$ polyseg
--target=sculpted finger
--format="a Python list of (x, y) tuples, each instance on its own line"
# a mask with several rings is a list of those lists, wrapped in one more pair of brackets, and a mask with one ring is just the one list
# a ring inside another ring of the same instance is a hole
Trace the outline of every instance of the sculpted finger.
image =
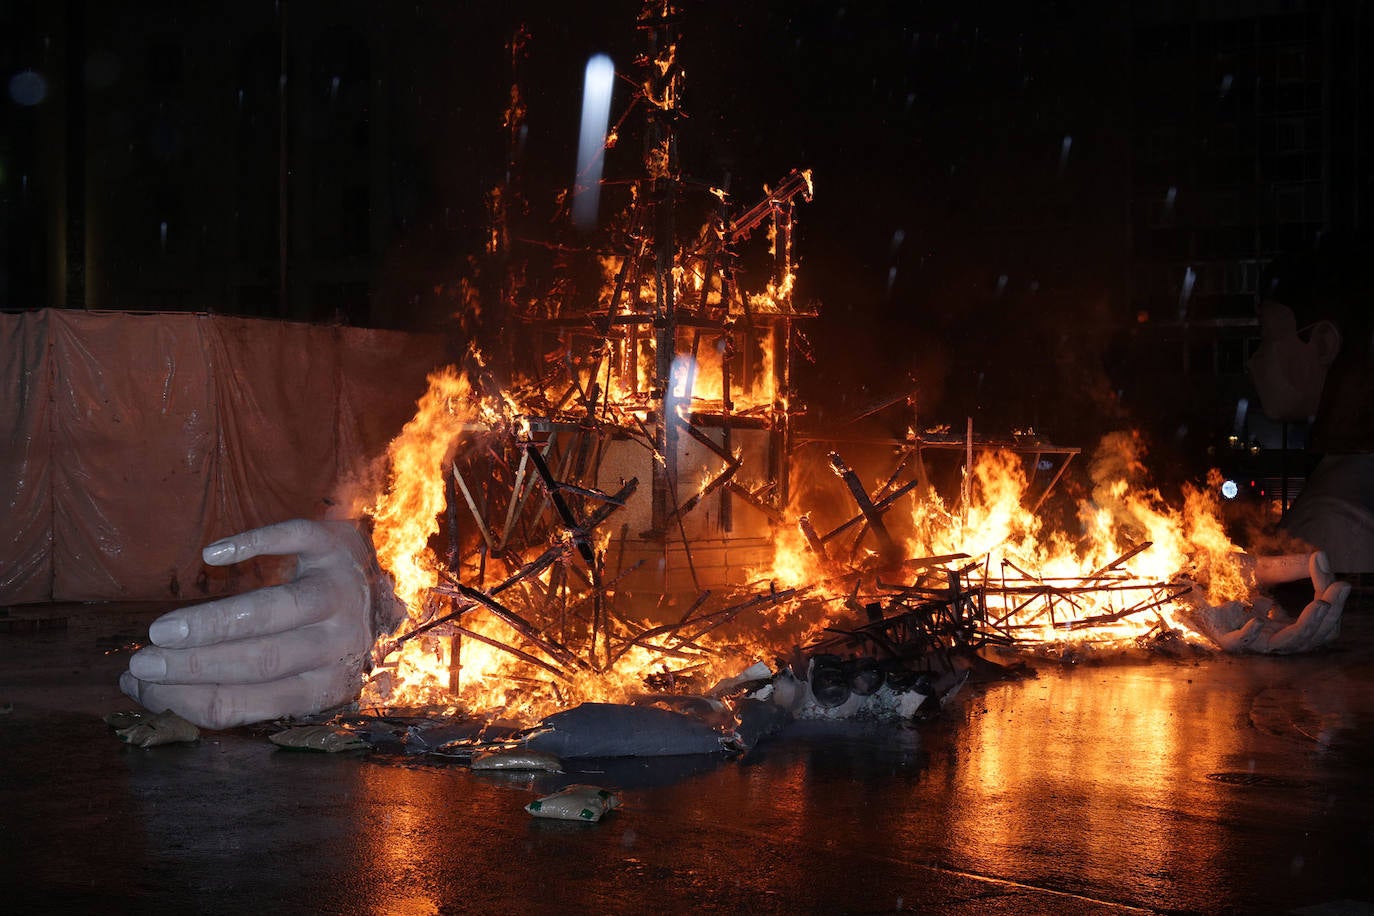
[(1258, 619), (1251, 619), (1240, 629), (1221, 635), (1218, 642), (1222, 649), (1229, 653), (1242, 653), (1248, 651), (1262, 633), (1262, 622)]
[(334, 545), (331, 529), (324, 524), (303, 519), (294, 519), (234, 535), (214, 542), (203, 549), (203, 559), (208, 565), (225, 566), (263, 555), (316, 554), (326, 552)]
[(1332, 585), (1336, 581), (1328, 557), (1324, 551), (1319, 550), (1310, 555), (1309, 570), (1314, 589), (1314, 595), (1320, 598)]
[(308, 715), (355, 700), (361, 681), (361, 670), (336, 667), (313, 670), (270, 683), (249, 685), (168, 685), (143, 682), (127, 672), (121, 677), (120, 686), (124, 692), (147, 709), (158, 712), (169, 709), (202, 728), (222, 729), (289, 716)]
[(1317, 633), (1316, 637), (1318, 645), (1324, 645), (1335, 639), (1339, 634), (1344, 607), (1352, 588), (1351, 583), (1340, 581), (1332, 583), (1321, 595), (1321, 600), (1330, 605), (1330, 609), (1327, 613)]
[(348, 646), (338, 633), (318, 626), (312, 626), (270, 636), (256, 637), (185, 649), (169, 649), (153, 646), (143, 648), (131, 657), (129, 670), (141, 681), (168, 684), (250, 684), (274, 681), (332, 663), (339, 665), (351, 654), (360, 656), (366, 647)]
[(288, 584), (264, 588), (232, 597), (172, 611), (158, 618), (150, 627), (149, 634), (153, 644), (166, 648), (179, 648), (208, 645), (255, 636), (284, 632), (326, 619), (343, 601), (363, 602), (362, 585), (357, 586), (357, 597), (353, 597), (343, 583), (320, 574), (308, 574)]
[(1310, 650), (1320, 643), (1315, 640), (1332, 606), (1318, 599), (1308, 604), (1297, 620), (1275, 633), (1270, 642), (1270, 651), (1279, 654), (1288, 654)]
[(1255, 559), (1255, 575), (1257, 583), (1261, 585), (1272, 585), (1300, 580), (1309, 575), (1310, 554), (1291, 554), (1276, 556), (1260, 556)]

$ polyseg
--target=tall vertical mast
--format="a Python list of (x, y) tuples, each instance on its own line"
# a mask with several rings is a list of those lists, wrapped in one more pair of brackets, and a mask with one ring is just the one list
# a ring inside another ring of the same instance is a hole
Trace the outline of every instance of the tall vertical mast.
[(656, 449), (662, 460), (654, 461), (652, 517), (651, 527), (655, 533), (665, 533), (669, 519), (677, 508), (678, 436), (676, 421), (680, 398), (674, 395), (673, 367), (677, 333), (674, 268), (678, 259), (674, 206), (681, 185), (675, 126), (680, 115), (677, 105), (683, 78), (676, 56), (679, 35), (676, 10), (667, 2), (649, 0), (641, 11), (640, 26), (648, 36), (648, 51), (641, 61), (647, 120), (644, 153), (648, 198), (653, 209), (655, 298), (654, 328), (656, 360), (654, 389), (657, 410)]

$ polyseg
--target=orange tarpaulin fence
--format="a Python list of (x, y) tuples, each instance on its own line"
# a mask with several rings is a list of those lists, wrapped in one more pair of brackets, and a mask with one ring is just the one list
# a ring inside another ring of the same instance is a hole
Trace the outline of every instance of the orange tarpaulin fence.
[(51, 601), (156, 600), (220, 594), (242, 587), (233, 571), (214, 570), (201, 564), (200, 547), (227, 534), (292, 517), (318, 518), (347, 511), (340, 500), (412, 413), (428, 372), (444, 362), (443, 340), (433, 336), (186, 313), (85, 312), (52, 309), (0, 315), (0, 605)]

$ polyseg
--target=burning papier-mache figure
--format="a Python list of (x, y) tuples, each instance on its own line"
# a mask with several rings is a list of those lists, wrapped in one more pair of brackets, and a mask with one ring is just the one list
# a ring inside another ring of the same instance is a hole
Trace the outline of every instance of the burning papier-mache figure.
[[(205, 563), (222, 566), (266, 554), (296, 555), (296, 574), (285, 584), (176, 611), (159, 618), (120, 682), (126, 695), (211, 729), (318, 712), (362, 700), (369, 707), (457, 706), (531, 720), (579, 703), (631, 703), (648, 690), (660, 697), (724, 690), (744, 731), (762, 732), (779, 717), (909, 716), (931, 696), (949, 694), (958, 678), (949, 650), (1188, 631), (1230, 651), (1283, 653), (1314, 649), (1334, 639), (1349, 586), (1336, 581), (1323, 554), (1244, 561), (1205, 505), (1172, 510), (1124, 477), (1104, 479), (1079, 514), (1088, 537), (1074, 539), (1041, 531), (1018, 460), (1047, 450), (1042, 443), (963, 441), (965, 491), (954, 510), (901, 474), (943, 443), (914, 433), (898, 445), (898, 469), (872, 493), (837, 454), (831, 460), (860, 513), (824, 535), (798, 520), (790, 485), (798, 409), (791, 360), (803, 343), (796, 324), (814, 313), (793, 304), (793, 208), (812, 193), (810, 173), (795, 170), (751, 207), (734, 209), (727, 192), (681, 177), (674, 136), (682, 87), (675, 19), (651, 2), (639, 22), (651, 41), (633, 103), (647, 113), (644, 153), (621, 216), (607, 221), (599, 262), (605, 285), (578, 291), (567, 278), (538, 295), (522, 286), (524, 271), (486, 281), (483, 319), (466, 327), (477, 344), (464, 370), (436, 373), (416, 415), (392, 444), (388, 486), (365, 510), (369, 525), (296, 520), (228, 537), (205, 548)], [(1256, 594), (1265, 585), (1310, 577), (1315, 598), (1297, 619), (1288, 619)], [(510, 245), (503, 221), (517, 191), (508, 185), (493, 195), (494, 245)], [(701, 231), (682, 238), (692, 194), (707, 196)], [(829, 555), (825, 544), (847, 531), (859, 532), (846, 561)], [(768, 255), (751, 260), (741, 246), (767, 223)], [(899, 510), (911, 519), (887, 529)], [(603, 142), (609, 156), (618, 127)]]

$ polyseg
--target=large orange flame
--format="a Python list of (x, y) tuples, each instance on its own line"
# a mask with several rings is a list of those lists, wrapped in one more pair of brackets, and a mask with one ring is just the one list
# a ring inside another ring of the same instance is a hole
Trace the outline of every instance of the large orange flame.
[[(1021, 457), (1007, 450), (981, 453), (970, 468), (962, 502), (952, 506), (932, 491), (911, 499), (911, 533), (901, 552), (910, 559), (961, 554), (967, 558), (943, 566), (965, 568), (974, 588), (986, 588), (987, 613), (1023, 644), (1050, 642), (1124, 643), (1164, 627), (1188, 632), (1187, 613), (1198, 601), (1213, 605), (1250, 598), (1255, 588), (1252, 562), (1226, 535), (1217, 500), (1208, 491), (1185, 485), (1183, 508), (1172, 507), (1147, 480), (1139, 435), (1121, 432), (1104, 437), (1091, 464), (1092, 495), (1078, 503), (1079, 533), (1046, 529), (1041, 519), (1027, 509), (1030, 484)], [(817, 580), (817, 567), (804, 538), (779, 539), (772, 574), (779, 582), (794, 585)], [(1134, 605), (1150, 605), (1147, 613), (1130, 613), (1109, 621)], [(1044, 600), (1026, 600), (1033, 592), (1048, 595)], [(1078, 626), (1085, 621), (1101, 621), (1090, 627)]]
[[(986, 451), (973, 463), (961, 503), (951, 506), (932, 492), (910, 498), (910, 532), (901, 553), (912, 558), (958, 554), (988, 590), (987, 611), (1024, 644), (1048, 641), (1121, 642), (1164, 624), (1174, 628), (1185, 625), (1167, 585), (1197, 578), (1210, 604), (1248, 596), (1254, 587), (1241, 553), (1225, 535), (1215, 501), (1204, 490), (1188, 489), (1182, 509), (1171, 506), (1145, 480), (1140, 440), (1131, 434), (1106, 437), (1091, 467), (1092, 495), (1078, 505), (1079, 533), (1051, 531), (1026, 508), (1029, 483), (1021, 458), (1009, 452)], [(412, 420), (390, 446), (390, 484), (372, 508), (376, 552), (411, 610), (410, 629), (459, 609), (453, 626), (437, 628), (394, 649), (363, 701), (387, 705), (456, 705), (529, 718), (582, 699), (621, 700), (642, 689), (643, 676), (666, 666), (683, 667), (683, 653), (667, 656), (660, 646), (634, 644), (626, 628), (594, 638), (583, 613), (536, 621), (570, 658), (553, 658), (549, 648), (485, 607), (461, 601), (452, 606), (433, 590), (445, 581), (444, 566), (431, 548), (445, 505), (445, 476), (463, 445), (489, 437), (527, 437), (519, 404), (510, 394), (481, 394), (465, 374), (450, 369), (434, 374)], [(775, 588), (807, 588), (807, 598), (771, 603), (744, 635), (702, 637), (696, 647), (721, 654), (685, 653), (710, 676), (725, 675), (820, 633), (844, 605), (841, 585), (830, 583), (795, 524), (777, 529), (774, 564), (765, 574)], [(560, 557), (501, 597), (533, 617), (539, 607), (587, 607), (594, 595), (570, 570), (577, 560), (564, 532)], [(995, 595), (1009, 580), (1030, 586), (1053, 585), (1069, 589), (1047, 615), (1045, 602)], [(1108, 620), (1131, 587), (1165, 596), (1149, 613)], [(1112, 589), (1093, 594), (1091, 573), (1106, 569)], [(1065, 629), (1067, 622), (1103, 618), (1103, 623), (1084, 629)], [(530, 557), (504, 558), (508, 573)], [(643, 631), (652, 624), (623, 618)], [(605, 549), (605, 533), (593, 549)]]

